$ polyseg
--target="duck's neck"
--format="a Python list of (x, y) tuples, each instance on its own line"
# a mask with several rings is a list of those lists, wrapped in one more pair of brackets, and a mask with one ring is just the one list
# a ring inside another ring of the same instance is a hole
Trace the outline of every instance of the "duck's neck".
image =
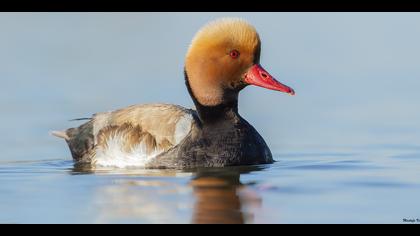
[(225, 91), (225, 97), (220, 104), (213, 106), (207, 106), (200, 103), (195, 97), (190, 85), (187, 72), (184, 71), (186, 85), (189, 93), (194, 103), (200, 120), (204, 125), (209, 124), (213, 124), (219, 122), (229, 121), (239, 118), (238, 109), (238, 95), (239, 91)]
[(201, 104), (196, 101), (194, 101), (196, 108), (198, 114), (201, 122), (205, 125), (207, 124), (208, 125), (218, 123), (229, 122), (233, 121), (239, 117), (238, 110), (238, 103), (236, 100), (235, 102), (223, 103), (219, 105), (213, 106), (205, 106)]

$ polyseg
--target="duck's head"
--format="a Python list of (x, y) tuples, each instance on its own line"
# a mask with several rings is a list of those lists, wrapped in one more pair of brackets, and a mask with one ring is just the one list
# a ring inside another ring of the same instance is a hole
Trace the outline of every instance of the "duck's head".
[(190, 93), (197, 102), (204, 106), (215, 106), (235, 100), (237, 100), (238, 92), (249, 85), (254, 85), (295, 95), (293, 89), (279, 82), (270, 75), (259, 63), (260, 58), (261, 44), (259, 36), (255, 28), (242, 19), (230, 18), (223, 18), (218, 20), (211, 22), (202, 28), (195, 36), (187, 52), (185, 64), (185, 70)]

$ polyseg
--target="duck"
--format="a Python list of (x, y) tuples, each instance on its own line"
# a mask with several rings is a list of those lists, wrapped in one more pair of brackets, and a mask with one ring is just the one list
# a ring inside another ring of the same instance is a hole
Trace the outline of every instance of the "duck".
[(262, 137), (253, 126), (246, 121), (238, 112), (238, 103), (239, 93), (248, 86), (252, 85), (293, 95), (295, 91), (290, 87), (281, 83), (266, 71), (260, 64), (261, 44), (260, 37), (254, 26), (241, 18), (220, 18), (207, 23), (194, 36), (185, 56), (184, 75), (186, 87), (196, 109), (190, 109), (177, 105), (160, 103), (134, 105), (113, 111), (96, 113), (80, 126), (60, 131), (53, 131), (52, 135), (65, 139), (75, 163), (107, 167), (140, 167), (150, 169), (178, 169), (269, 164), (274, 162), (271, 151)]

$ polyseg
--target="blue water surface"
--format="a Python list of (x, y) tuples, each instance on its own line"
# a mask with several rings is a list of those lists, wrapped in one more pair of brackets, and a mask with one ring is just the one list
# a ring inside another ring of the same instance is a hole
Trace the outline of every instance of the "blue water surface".
[[(419, 218), (420, 176), (420, 92), (420, 38), (420, 13), (0, 13), (0, 131), (0, 223), (303, 223), (401, 223)], [(245, 88), (240, 97), (240, 112), (262, 135), (273, 152), (276, 163), (272, 165), (177, 171), (167, 170), (116, 169), (100, 169), (93, 171), (74, 166), (65, 142), (49, 135), (49, 131), (76, 126), (81, 123), (69, 120), (138, 103), (171, 103), (193, 107), (183, 81), (183, 64), (185, 53), (195, 32), (208, 21), (223, 16), (243, 17), (256, 27), (262, 40), (261, 63), (276, 79), (296, 89), (296, 97), (254, 87)]]

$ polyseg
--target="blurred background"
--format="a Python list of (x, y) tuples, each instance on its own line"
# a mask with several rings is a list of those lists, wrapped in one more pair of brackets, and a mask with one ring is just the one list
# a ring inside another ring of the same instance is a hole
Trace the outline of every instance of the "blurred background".
[[(420, 13), (0, 13), (0, 148), (0, 223), (184, 223), (211, 222), (258, 223), (403, 223), (403, 219), (418, 219), (420, 188), (418, 167), (420, 163), (420, 26)], [(294, 97), (256, 87), (248, 87), (240, 95), (240, 112), (263, 136), (278, 162), (262, 167), (209, 170), (210, 173), (148, 170), (81, 171), (73, 166), (70, 153), (64, 141), (48, 135), (51, 130), (59, 130), (80, 125), (70, 120), (139, 103), (172, 103), (189, 107), (193, 105), (185, 87), (183, 75), (184, 57), (192, 37), (207, 21), (226, 16), (244, 18), (256, 27), (262, 40), (261, 64), (280, 81), (294, 88), (297, 93)]]
[(0, 129), (1, 161), (53, 159), (71, 157), (64, 142), (49, 135), (48, 131), (76, 126), (81, 123), (67, 121), (74, 118), (88, 117), (94, 113), (111, 110), (133, 104), (161, 102), (178, 104), (189, 107), (193, 105), (184, 85), (183, 76), (184, 57), (188, 46), (196, 31), (206, 22), (224, 16), (243, 17), (257, 28), (262, 40), (262, 65), (278, 79), (296, 90), (297, 96), (293, 97), (255, 87), (249, 87), (240, 94), (240, 112), (261, 134), (274, 152), (304, 150), (351, 150), (355, 148), (390, 147), (419, 148), (420, 134), (419, 88), (420, 82), (420, 13), (0, 13), (0, 106), (1, 110)]

